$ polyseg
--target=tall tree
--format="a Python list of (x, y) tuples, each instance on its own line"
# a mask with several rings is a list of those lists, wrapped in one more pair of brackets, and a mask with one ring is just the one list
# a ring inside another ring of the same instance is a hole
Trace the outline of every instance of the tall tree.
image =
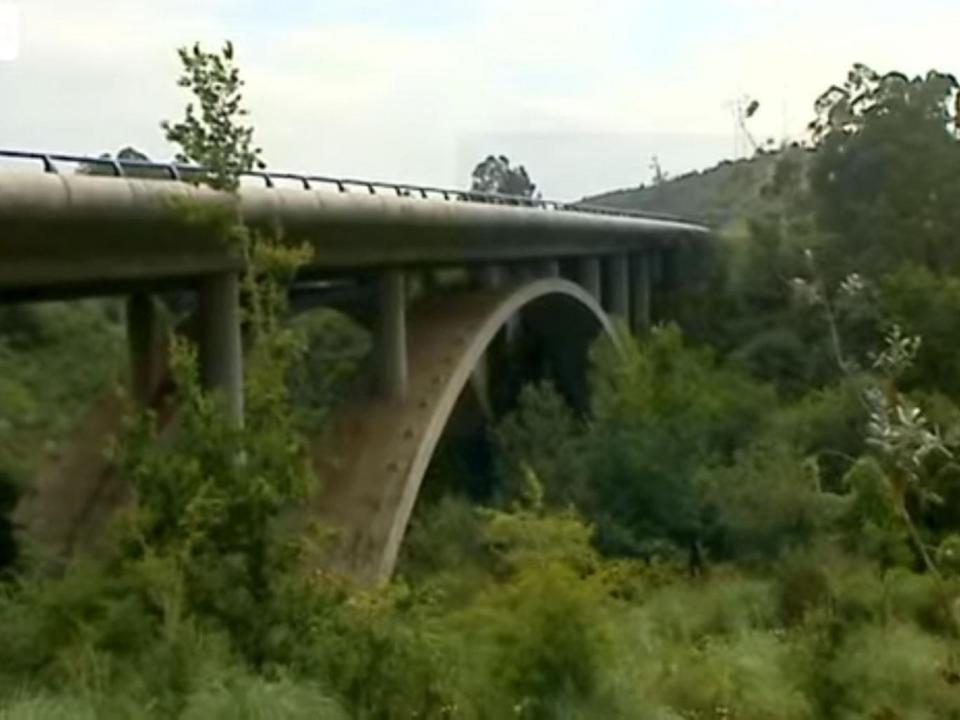
[(196, 163), (209, 169), (211, 174), (203, 181), (215, 188), (233, 191), (238, 187), (238, 175), (243, 172), (266, 167), (261, 158), (262, 150), (253, 144), (253, 127), (243, 124), (242, 120), (249, 112), (243, 105), (242, 89), (244, 85), (235, 62), (233, 45), (228, 40), (219, 53), (205, 51), (198, 42), (191, 48), (179, 48), (178, 53), (184, 68), (177, 85), (190, 89), (199, 104), (199, 111), (193, 102), (187, 103), (184, 119), (176, 124), (164, 120), (161, 124), (168, 140), (179, 145), (181, 149), (177, 156), (178, 161)]
[(509, 159), (503, 155), (496, 156), (489, 155), (473, 169), (471, 189), (475, 191), (525, 197), (533, 197), (536, 186), (531, 180), (525, 167), (521, 165), (511, 166)]
[(925, 266), (937, 274), (960, 270), (960, 243), (956, 243), (960, 217), (960, 149), (952, 111), (958, 86), (955, 77), (936, 71), (912, 78), (896, 72), (881, 74), (862, 64), (854, 65), (843, 85), (831, 87), (816, 102), (817, 119), (810, 125), (817, 150), (810, 177), (818, 225), (829, 234), (827, 265), (840, 277), (853, 270), (875, 276), (888, 272), (906, 261)]

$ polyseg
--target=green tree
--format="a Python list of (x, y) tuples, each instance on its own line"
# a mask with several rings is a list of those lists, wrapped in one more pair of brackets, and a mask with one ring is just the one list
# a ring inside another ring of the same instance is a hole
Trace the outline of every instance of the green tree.
[(960, 143), (954, 126), (953, 101), (958, 86), (954, 76), (935, 71), (911, 78), (895, 71), (883, 75), (860, 63), (854, 66), (843, 85), (830, 88), (816, 102), (817, 117), (811, 126), (817, 152), (811, 167), (810, 180), (819, 227), (830, 236), (823, 248), (824, 265), (834, 281), (853, 271), (875, 278), (909, 260), (926, 267), (938, 275), (960, 268), (960, 246), (956, 241), (956, 230), (960, 225), (960, 205), (954, 201), (960, 194)]
[[(78, 174), (104, 176), (111, 176), (115, 174), (111, 161), (114, 157), (109, 153), (103, 153), (98, 157), (106, 162), (98, 163), (92, 162), (79, 164), (76, 171)], [(116, 157), (117, 161), (131, 161), (138, 162), (149, 161), (149, 157), (144, 153), (131, 146), (125, 146), (117, 152)], [(139, 177), (169, 177), (165, 171), (158, 169), (151, 169), (124, 167), (124, 175)]]
[(233, 45), (228, 41), (219, 53), (205, 51), (198, 42), (191, 48), (179, 48), (178, 53), (184, 69), (177, 85), (188, 89), (195, 95), (199, 108), (192, 102), (187, 104), (184, 119), (176, 124), (165, 120), (160, 124), (168, 140), (178, 144), (182, 150), (177, 154), (178, 161), (195, 163), (209, 169), (211, 175), (203, 180), (213, 188), (232, 191), (238, 189), (240, 173), (265, 167), (261, 158), (262, 150), (253, 144), (253, 127), (242, 123), (249, 111), (243, 106), (242, 89), (244, 85), (235, 62)]
[(524, 197), (533, 197), (536, 186), (531, 180), (526, 169), (523, 165), (511, 166), (509, 159), (503, 155), (496, 156), (490, 154), (476, 166), (472, 173), (471, 189), (474, 191)]

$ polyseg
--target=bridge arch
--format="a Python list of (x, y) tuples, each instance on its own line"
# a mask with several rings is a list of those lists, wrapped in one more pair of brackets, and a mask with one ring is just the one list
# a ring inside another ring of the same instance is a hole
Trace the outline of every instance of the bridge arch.
[(534, 335), (550, 355), (559, 380), (567, 383), (567, 395), (575, 398), (584, 392), (589, 345), (601, 333), (617, 341), (615, 329), (596, 299), (579, 285), (559, 278), (546, 278), (506, 287), (439, 299), (411, 312), (409, 326), (409, 393), (402, 401), (369, 396), (345, 405), (335, 419), (331, 431), (314, 445), (314, 458), (324, 486), (311, 503), (311, 515), (336, 531), (336, 541), (322, 561), (369, 584), (385, 580), (391, 575), (427, 469), (461, 394), (473, 379), (482, 378), (491, 345), (518, 318), (523, 318), (522, 332)]

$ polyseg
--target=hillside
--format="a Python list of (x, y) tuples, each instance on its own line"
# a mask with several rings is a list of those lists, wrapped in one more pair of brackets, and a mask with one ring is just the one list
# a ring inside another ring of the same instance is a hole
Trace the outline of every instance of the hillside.
[(754, 210), (761, 202), (761, 190), (767, 182), (779, 157), (778, 153), (764, 153), (745, 160), (726, 161), (706, 170), (693, 172), (670, 179), (659, 185), (617, 190), (585, 198), (584, 202), (607, 207), (658, 212), (675, 215), (704, 223), (716, 228), (721, 228)]

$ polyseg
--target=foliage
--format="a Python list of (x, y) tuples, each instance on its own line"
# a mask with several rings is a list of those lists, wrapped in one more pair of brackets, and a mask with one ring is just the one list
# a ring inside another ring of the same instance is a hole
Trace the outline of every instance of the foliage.
[(314, 430), (321, 428), (332, 409), (349, 397), (371, 345), (369, 333), (354, 321), (335, 311), (322, 308), (299, 314), (290, 320), (291, 328), (305, 340), (301, 362), (291, 363), (289, 367), (290, 395), (297, 409), (304, 417), (309, 429)]
[(793, 547), (806, 545), (837, 521), (842, 512), (843, 502), (840, 496), (820, 491), (817, 466), (786, 445), (757, 443), (740, 453), (730, 465), (706, 469), (698, 478), (700, 491), (710, 520), (714, 546), (725, 554), (747, 560), (754, 558), (774, 558)]
[[(790, 148), (702, 176), (669, 180), (637, 196), (686, 199), (728, 225), (707, 300), (690, 306), (699, 316), (685, 337), (676, 326), (658, 326), (644, 338), (597, 346), (593, 355), (591, 407), (575, 413), (549, 383), (523, 388), (515, 407), (492, 427), (495, 491), (480, 508), (458, 495), (425, 492), (404, 545), (399, 578), (374, 589), (304, 567), (302, 529), (288, 512), (312, 491), (304, 434), (321, 428), (329, 408), (347, 395), (370, 338), (343, 317), (325, 312), (285, 322), (286, 287), (305, 252), (238, 226), (232, 217), (209, 218), (250, 262), (243, 293), (248, 351), (244, 427), (226, 421), (221, 398), (199, 387), (194, 349), (182, 339), (173, 344), (175, 425), (162, 433), (154, 415), (132, 417), (113, 452), (119, 471), (136, 484), (139, 502), (95, 557), (78, 558), (55, 576), (23, 564), (0, 588), (0, 718), (352, 717), (370, 720), (524, 718), (876, 720), (959, 717), (960, 495), (956, 282), (953, 193), (957, 146), (947, 103), (955, 91), (951, 77), (935, 73), (913, 80), (856, 66), (845, 84), (820, 98), (812, 149)], [(61, 437), (104, 378), (115, 374), (120, 335), (114, 304), (91, 303), (78, 309), (49, 306), (0, 313), (0, 473), (18, 483), (49, 439)], [(200, 109), (169, 130), (191, 158), (212, 167), (212, 184), (235, 190), (236, 172), (258, 162), (249, 128), (238, 125), (241, 86), (229, 44), (220, 55), (184, 50), (184, 85), (199, 93)], [(489, 158), (482, 182), (518, 172), (505, 158)], [(80, 369), (72, 359), (81, 355), (97, 361)]]
[(641, 551), (643, 540), (669, 540), (684, 545), (692, 541), (701, 531), (700, 505), (694, 483), (698, 467), (711, 461), (726, 461), (757, 427), (774, 398), (770, 389), (717, 362), (708, 350), (686, 346), (675, 326), (655, 329), (642, 344), (629, 340), (623, 358), (599, 357), (594, 379), (593, 420), (589, 429), (591, 482), (603, 520), (597, 520), (602, 538), (608, 530), (630, 543), (622, 549)]
[[(116, 153), (116, 161), (120, 161), (124, 176), (143, 179), (170, 179), (167, 171), (160, 167), (140, 167), (136, 163), (149, 162), (149, 157), (144, 153), (131, 146), (125, 146)], [(81, 163), (77, 168), (76, 173), (94, 176), (113, 176), (117, 173), (114, 159), (110, 153), (102, 153), (98, 158), (104, 162), (89, 162)]]
[(572, 504), (584, 507), (589, 503), (590, 489), (589, 459), (586, 454), (584, 429), (562, 397), (550, 383), (522, 387), (515, 410), (503, 418), (495, 432), (495, 438), (500, 452), (497, 454), (502, 496), (507, 499), (514, 499), (522, 495), (527, 486), (529, 473), (549, 480), (546, 499), (553, 506), (561, 507)]
[(118, 361), (122, 358), (123, 338), (117, 303), (113, 301), (86, 301), (70, 303), (43, 303), (0, 307), (0, 576), (4, 575), (18, 555), (14, 529), (9, 517), (33, 474), (56, 456), (72, 431), (89, 410), (105, 382), (111, 382), (125, 371)]
[(524, 165), (512, 166), (505, 155), (489, 155), (475, 167), (471, 176), (471, 189), (478, 192), (491, 193), (523, 197), (533, 197), (536, 186), (531, 180)]
[(182, 162), (192, 162), (210, 170), (210, 176), (204, 179), (211, 187), (231, 191), (238, 188), (238, 174), (265, 166), (261, 158), (262, 150), (253, 144), (253, 127), (244, 125), (240, 121), (249, 114), (242, 103), (242, 89), (244, 84), (235, 61), (233, 44), (228, 41), (219, 52), (205, 51), (198, 42), (191, 48), (184, 47), (177, 50), (184, 70), (178, 81), (178, 86), (187, 88), (195, 95), (199, 108), (192, 102), (187, 104), (184, 119), (176, 124), (165, 120), (161, 124), (167, 139), (182, 147), (176, 158)]
[(296, 546), (277, 526), (280, 515), (291, 503), (304, 502), (314, 486), (305, 444), (286, 392), (289, 369), (303, 351), (302, 337), (276, 321), (284, 302), (279, 288), (299, 261), (297, 254), (259, 242), (253, 246), (246, 289), (252, 346), (245, 375), (245, 422), (238, 429), (223, 410), (220, 398), (201, 389), (195, 351), (182, 341), (174, 339), (171, 354), (172, 373), (178, 389), (172, 406), (178, 426), (171, 440), (162, 441), (154, 413), (148, 412), (131, 424), (116, 453), (117, 465), (135, 487), (139, 507), (128, 525), (126, 543), (135, 558), (146, 552), (172, 558), (182, 567), (186, 597), (195, 611), (217, 620), (237, 643), (238, 649), (256, 665), (266, 661), (277, 618), (273, 613), (279, 584), (272, 579), (290, 570), (297, 562)]
[(960, 355), (957, 351), (955, 340), (960, 330), (957, 319), (960, 308), (960, 278), (955, 276), (939, 277), (927, 268), (913, 264), (905, 264), (883, 278), (881, 282), (880, 302), (883, 314), (890, 324), (895, 324), (909, 335), (921, 338), (922, 342), (915, 354), (914, 363), (901, 374), (901, 383), (908, 391), (922, 388), (936, 389), (956, 398), (960, 392)]
[(765, 204), (764, 190), (779, 160), (776, 154), (761, 153), (748, 160), (725, 160), (711, 168), (666, 178), (664, 182), (619, 190), (584, 198), (583, 203), (619, 208), (660, 212), (703, 222), (719, 230), (734, 230), (742, 224), (744, 218), (752, 215)]
[(854, 66), (843, 85), (832, 87), (816, 101), (817, 118), (811, 127), (818, 150), (809, 175), (819, 224), (831, 236), (824, 262), (834, 279), (854, 270), (874, 279), (908, 261), (928, 268), (937, 275), (960, 268), (953, 235), (960, 216), (952, 199), (960, 189), (956, 168), (960, 160), (960, 143), (954, 132), (951, 113), (958, 82), (950, 75), (933, 71), (913, 79), (895, 71), (883, 75), (860, 63)]

